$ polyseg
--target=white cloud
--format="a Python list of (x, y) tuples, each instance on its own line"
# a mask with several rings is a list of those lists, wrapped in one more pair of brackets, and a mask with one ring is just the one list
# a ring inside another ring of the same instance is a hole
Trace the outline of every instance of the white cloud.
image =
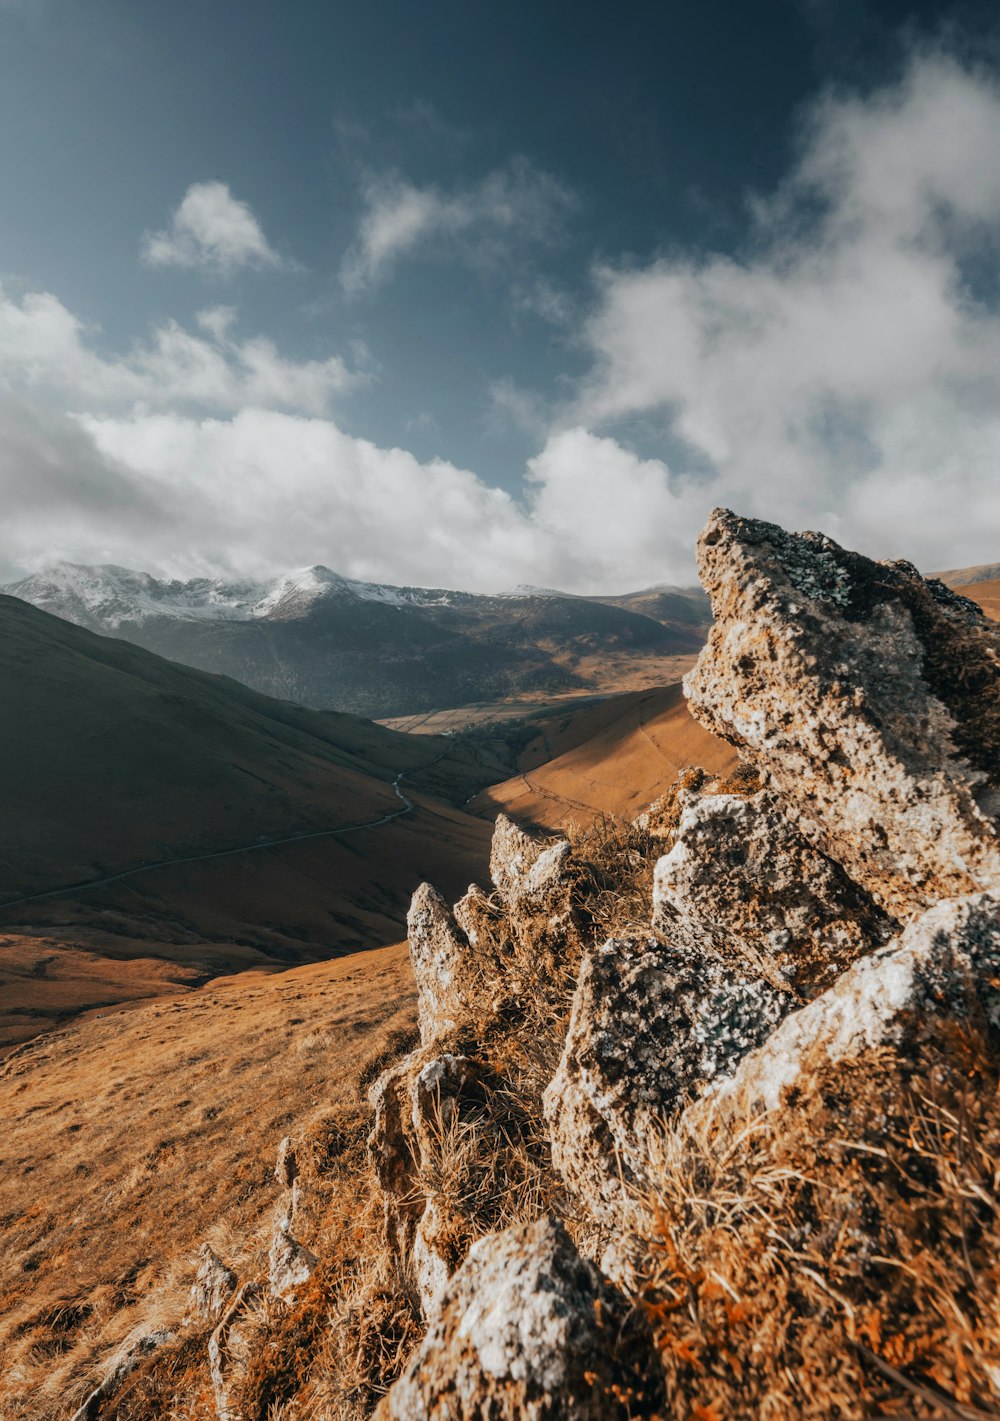
[(342, 262), (341, 281), (346, 290), (356, 294), (386, 278), (401, 256), (420, 250), (460, 252), (467, 260), (495, 261), (519, 244), (547, 242), (557, 235), (576, 201), (560, 181), (519, 158), (472, 186), (449, 194), (433, 187), (419, 188), (398, 175), (372, 176), (367, 183), (364, 196), (365, 209), (356, 240)]
[(281, 259), (269, 244), (257, 219), (248, 204), (234, 197), (225, 183), (214, 181), (191, 184), (174, 213), (166, 230), (144, 233), (141, 248), (142, 261), (153, 267), (194, 268), (228, 277), (242, 267), (274, 268), (282, 265)]
[[(898, 86), (870, 95), (826, 98), (807, 125), (797, 166), (778, 192), (755, 203), (752, 239), (743, 258), (668, 258), (600, 271), (596, 305), (582, 333), (594, 365), (555, 428), (529, 392), (500, 381), (492, 392), (494, 409), (539, 431), (523, 502), (488, 484), (471, 471), (350, 436), (328, 417), (329, 402), (359, 377), (339, 360), (291, 362), (264, 338), (240, 339), (229, 306), (202, 312), (193, 331), (169, 322), (124, 355), (102, 355), (92, 334), (50, 293), (0, 298), (0, 427), (0, 484), (8, 555), (24, 567), (59, 555), (82, 561), (116, 561), (167, 573), (270, 572), (319, 561), (361, 578), (493, 590), (524, 582), (600, 592), (692, 577), (692, 542), (711, 504), (718, 501), (798, 527), (818, 527), (881, 556), (909, 556), (926, 568), (996, 560), (1000, 521), (1000, 319), (995, 296), (1000, 203), (1000, 93), (992, 81), (943, 56), (921, 55)], [(504, 182), (488, 197), (406, 189), (370, 205), (371, 226), (355, 254), (359, 284), (380, 278), (398, 256), (435, 236), (486, 260), (490, 242), (535, 229), (504, 207)], [(631, 421), (671, 431), (656, 457), (638, 457), (608, 432)], [(57, 398), (79, 418), (38, 413), (41, 398)]]
[(976, 300), (976, 263), (995, 282), (1000, 201), (1000, 92), (994, 79), (963, 68), (945, 55), (915, 56), (902, 83), (869, 96), (830, 96), (815, 108), (796, 169), (775, 196), (756, 203), (754, 243), (745, 259), (665, 257), (646, 266), (601, 271), (599, 303), (587, 330), (596, 365), (568, 418), (593, 425), (655, 410), (672, 416), (674, 434), (690, 447), (690, 467), (708, 469), (704, 497), (797, 526), (815, 526), (884, 556), (906, 556), (927, 566), (995, 558), (1000, 528), (1000, 320), (994, 298)]
[(231, 333), (236, 313), (229, 307), (215, 307), (198, 315), (202, 337), (171, 321), (159, 326), (148, 340), (120, 357), (105, 357), (96, 350), (93, 335), (51, 292), (29, 293), (17, 301), (0, 287), (0, 379), (15, 388), (61, 396), (70, 409), (137, 404), (159, 408), (190, 405), (230, 411), (250, 404), (314, 413), (324, 413), (333, 397), (354, 388), (364, 376), (336, 356), (323, 360), (291, 361), (282, 356), (272, 341), (259, 336), (238, 341)]

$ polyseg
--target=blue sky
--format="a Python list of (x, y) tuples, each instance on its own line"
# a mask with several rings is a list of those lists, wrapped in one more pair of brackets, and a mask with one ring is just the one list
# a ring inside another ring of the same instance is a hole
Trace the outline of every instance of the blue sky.
[(494, 589), (522, 581), (606, 590), (692, 577), (692, 538), (717, 501), (931, 567), (1000, 557), (997, 240), (1000, 223), (1000, 91), (989, 7), (866, 5), (857, 0), (676, 4), (333, 4), (223, 0), (146, 5), (107, 0), (0, 0), (0, 483), (8, 513), (0, 574), (64, 559), (122, 562), (166, 573), (264, 573), (321, 561), (353, 576)]

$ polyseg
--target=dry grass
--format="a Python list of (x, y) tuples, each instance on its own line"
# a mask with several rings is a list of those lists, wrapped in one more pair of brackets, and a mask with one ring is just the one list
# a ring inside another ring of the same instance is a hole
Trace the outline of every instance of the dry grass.
[[(0, 1107), (6, 1127), (0, 1145), (0, 1226), (5, 1246), (0, 1257), (0, 1348), (6, 1364), (0, 1382), (0, 1416), (6, 1421), (64, 1421), (132, 1330), (178, 1325), (186, 1309), (197, 1247), (205, 1238), (245, 1278), (264, 1267), (271, 1212), (279, 1194), (271, 1173), (278, 1139), (291, 1130), (306, 1129), (317, 1208), (339, 1189), (344, 1217), (359, 1218), (359, 1205), (371, 1192), (362, 1167), (364, 1126), (357, 1082), (410, 1039), (415, 1013), (413, 987), (405, 948), (394, 948), (269, 977), (252, 974), (212, 984), (201, 992), (90, 1020), (34, 1043), (0, 1071)], [(201, 1394), (207, 1382), (205, 1334), (188, 1328), (179, 1347), (148, 1365), (130, 1384), (123, 1418), (184, 1416), (183, 1398)]]
[(1000, 1417), (1000, 1103), (997, 1053), (983, 1036), (925, 1039), (916, 1062), (887, 1049), (860, 1061), (824, 1067), (804, 1081), (780, 1111), (736, 1128), (714, 1121), (694, 1138), (678, 1124), (664, 1131), (657, 1187), (644, 1201), (650, 1219), (641, 1292), (653, 1324), (666, 1376), (669, 1414), (709, 1418), (856, 1418), (880, 1415), (963, 1418)]

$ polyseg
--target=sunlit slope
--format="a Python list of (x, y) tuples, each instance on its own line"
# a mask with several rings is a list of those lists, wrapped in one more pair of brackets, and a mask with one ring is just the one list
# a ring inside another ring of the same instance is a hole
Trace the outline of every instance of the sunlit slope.
[(246, 974), (211, 983), (199, 992), (85, 1020), (31, 1044), (0, 1069), (0, 1356), (0, 1414), (12, 1421), (54, 1421), (68, 1417), (101, 1374), (102, 1360), (133, 1327), (175, 1322), (184, 1313), (196, 1248), (206, 1239), (239, 1268), (255, 1246), (257, 1221), (268, 1222), (279, 1195), (272, 1173), (277, 1142), (290, 1130), (314, 1129), (318, 1149), (337, 1150), (337, 1131), (364, 1130), (359, 1073), (413, 1029), (414, 993), (406, 948), (398, 946), (272, 976)]
[(520, 756), (520, 774), (482, 792), (469, 807), (483, 814), (501, 809), (518, 820), (556, 829), (572, 821), (585, 823), (606, 814), (633, 816), (668, 789), (681, 769), (695, 764), (723, 774), (737, 762), (733, 749), (704, 730), (690, 717), (679, 683), (664, 688), (614, 697), (586, 709), (540, 720), (540, 734)]

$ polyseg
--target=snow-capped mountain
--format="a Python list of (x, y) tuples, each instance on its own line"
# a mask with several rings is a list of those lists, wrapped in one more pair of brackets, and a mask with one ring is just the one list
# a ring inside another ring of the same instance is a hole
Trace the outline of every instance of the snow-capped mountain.
[(494, 597), (440, 589), (389, 586), (347, 579), (320, 565), (268, 579), (217, 579), (165, 580), (114, 564), (94, 567), (61, 562), (0, 590), (97, 633), (129, 640), (178, 662), (231, 676), (260, 691), (322, 709), (348, 710), (372, 717), (402, 715), (478, 702), (580, 690), (608, 690), (672, 679), (662, 668), (663, 657), (697, 651), (708, 619), (707, 601), (700, 591), (654, 589), (628, 597), (590, 598), (530, 587)]
[(102, 632), (115, 632), (125, 625), (141, 626), (152, 619), (169, 618), (184, 621), (223, 621), (246, 622), (261, 618), (302, 615), (319, 599), (334, 597), (382, 603), (389, 606), (446, 605), (450, 594), (436, 590), (394, 587), (351, 580), (319, 565), (268, 579), (226, 580), (222, 579), (160, 580), (150, 574), (111, 564), (92, 566), (60, 562), (0, 590), (63, 618)]

